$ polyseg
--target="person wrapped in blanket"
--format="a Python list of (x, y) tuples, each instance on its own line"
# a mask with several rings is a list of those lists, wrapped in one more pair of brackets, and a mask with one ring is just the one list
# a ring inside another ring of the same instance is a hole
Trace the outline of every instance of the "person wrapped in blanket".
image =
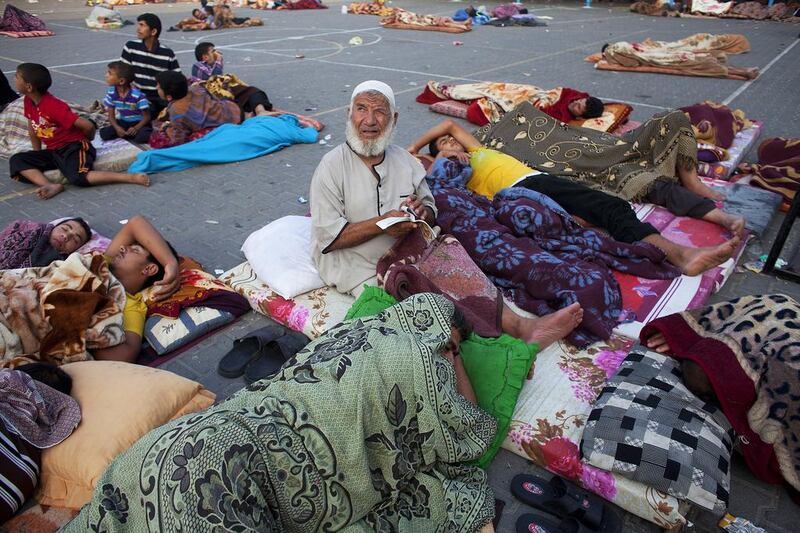
[[(690, 276), (697, 275), (720, 264), (730, 258), (738, 246), (740, 239), (737, 235), (717, 247), (691, 248), (667, 240), (650, 224), (639, 220), (630, 204), (620, 198), (567, 179), (543, 173), (533, 169), (511, 156), (482, 145), (471, 133), (451, 120), (445, 120), (425, 133), (408, 147), (409, 152), (416, 154), (427, 145), (431, 158), (455, 158), (472, 167), (472, 176), (466, 187), (473, 192), (491, 198), (501, 190), (510, 187), (521, 187), (541, 193), (551, 198), (568, 212), (588, 226), (594, 226), (604, 229), (616, 240), (628, 243), (644, 241), (654, 245), (664, 251), (669, 261)], [(705, 219), (721, 223), (730, 216), (715, 208), (705, 215)]]
[(55, 224), (38, 222), (27, 220), (17, 220), (10, 223), (0, 232), (0, 270), (46, 266), (56, 260), (62, 260), (88, 242), (91, 235), (91, 230), (87, 222), (79, 217), (65, 219)]
[[(460, 341), (469, 333), (469, 326), (450, 301), (434, 294), (418, 294), (376, 315), (344, 322), (332, 328), (293, 356), (276, 375), (256, 382), (206, 411), (174, 420), (147, 434), (109, 466), (97, 482), (94, 497), (74, 520), (59, 530), (65, 533), (89, 531), (252, 531), (273, 532), (334, 531), (426, 531), (493, 532), (494, 498), (484, 470), (468, 462), (482, 456), (498, 430), (493, 418), (477, 406), (459, 352)], [(353, 428), (357, 426), (362, 437), (354, 438)]]
[(800, 381), (798, 377), (797, 359), (800, 352), (800, 304), (789, 296), (778, 294), (744, 296), (694, 310), (677, 313), (651, 321), (641, 330), (640, 339), (649, 349), (669, 355), (681, 362), (682, 378), (687, 388), (702, 400), (719, 406), (739, 437), (738, 447), (751, 471), (762, 481), (773, 484), (783, 484), (796, 504), (800, 504), (800, 417)]
[(52, 365), (41, 363), (32, 363), (19, 366), (15, 369), (0, 369), (0, 481), (0, 524), (4, 524), (16, 514), (34, 494), (39, 478), (42, 450), (56, 445), (68, 437), (80, 422), (81, 412), (78, 404), (70, 395), (72, 380), (64, 371)]
[[(312, 178), (310, 197), (312, 224), (312, 257), (323, 280), (341, 292), (360, 295), (364, 284), (377, 285), (376, 267), (379, 261), (399, 239), (405, 236), (418, 226), (412, 221), (393, 224), (383, 229), (376, 223), (395, 217), (407, 217), (407, 212), (413, 212), (415, 217), (431, 225), (435, 225), (436, 205), (425, 179), (425, 172), (419, 161), (401, 147), (391, 143), (398, 115), (393, 91), (386, 83), (370, 79), (358, 85), (352, 93), (346, 128), (346, 142), (333, 149), (323, 157)], [(583, 321), (583, 310), (577, 301), (551, 314), (537, 318), (523, 318), (506, 306), (496, 287), (473, 263), (474, 283), (481, 286), (482, 294), (493, 294), (490, 304), (485, 306), (489, 329), (479, 333), (486, 336), (499, 336), (502, 331), (529, 342), (537, 342), (541, 349), (571, 333)], [(470, 288), (460, 287), (465, 294), (453, 299), (459, 301), (470, 297)]]

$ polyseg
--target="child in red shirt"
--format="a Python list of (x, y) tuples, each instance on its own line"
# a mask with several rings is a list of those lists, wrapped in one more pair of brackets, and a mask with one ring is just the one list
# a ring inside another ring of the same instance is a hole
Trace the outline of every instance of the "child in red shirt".
[[(37, 193), (41, 199), (51, 198), (64, 190), (63, 185), (50, 182), (42, 172), (50, 170), (60, 170), (71, 184), (83, 187), (109, 183), (130, 183), (149, 186), (148, 175), (95, 171), (91, 170), (97, 153), (90, 141), (94, 138), (96, 126), (91, 122), (78, 116), (70, 110), (67, 104), (48, 93), (53, 79), (45, 66), (32, 63), (23, 63), (17, 67), (15, 81), (17, 89), (24, 97), (24, 114), (29, 121), (29, 133), (34, 150), (13, 155), (10, 160), (10, 174), (12, 178), (27, 181), (39, 187)], [(41, 149), (43, 142), (47, 149)]]

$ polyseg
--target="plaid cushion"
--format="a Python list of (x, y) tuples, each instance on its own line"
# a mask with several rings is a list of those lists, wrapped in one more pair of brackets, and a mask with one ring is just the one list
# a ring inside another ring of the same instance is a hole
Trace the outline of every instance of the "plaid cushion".
[(703, 403), (683, 385), (679, 362), (638, 345), (633, 347), (615, 375), (607, 382), (588, 418), (581, 444), (582, 455), (592, 465), (608, 470), (713, 511), (723, 511), (729, 500), (730, 476), (729, 468), (733, 437), (733, 430), (721, 411), (712, 405)]

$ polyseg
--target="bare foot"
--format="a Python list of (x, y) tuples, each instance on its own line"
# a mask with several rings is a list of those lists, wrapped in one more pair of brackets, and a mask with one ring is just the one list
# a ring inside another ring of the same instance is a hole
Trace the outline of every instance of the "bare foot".
[(141, 185), (147, 187), (150, 185), (150, 180), (148, 175), (144, 173), (137, 173), (132, 175), (131, 183)]
[(740, 240), (739, 236), (736, 236), (728, 241), (715, 247), (711, 247), (691, 249), (686, 249), (685, 256), (685, 260), (679, 265), (683, 270), (684, 274), (691, 276), (698, 275), (728, 260), (735, 252)]
[(45, 200), (51, 198), (56, 195), (64, 191), (64, 186), (61, 184), (50, 184), (39, 187), (37, 190), (37, 194), (39, 198)]
[(534, 319), (529, 320), (526, 334), (522, 339), (530, 343), (538, 343), (540, 351), (553, 343), (564, 338), (570, 333), (582, 322), (584, 312), (579, 303), (576, 302), (566, 307), (548, 315)]
[(682, 182), (687, 189), (703, 197), (716, 201), (722, 201), (726, 197), (721, 193), (714, 190), (702, 182), (698, 176), (693, 179), (687, 180), (686, 182)]
[(727, 213), (719, 209), (714, 209), (705, 215), (703, 219), (720, 225), (726, 228), (735, 236), (741, 237), (743, 231), (745, 226), (745, 220), (743, 217)]

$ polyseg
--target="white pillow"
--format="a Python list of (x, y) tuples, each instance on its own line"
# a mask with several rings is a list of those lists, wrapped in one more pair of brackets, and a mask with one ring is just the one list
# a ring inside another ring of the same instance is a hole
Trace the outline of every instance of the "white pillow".
[(310, 217), (298, 216), (287, 216), (274, 221), (248, 236), (241, 249), (257, 276), (272, 289), (281, 296), (288, 299), (309, 291), (325, 286), (325, 282), (321, 279), (311, 257), (311, 238), (312, 222)]

